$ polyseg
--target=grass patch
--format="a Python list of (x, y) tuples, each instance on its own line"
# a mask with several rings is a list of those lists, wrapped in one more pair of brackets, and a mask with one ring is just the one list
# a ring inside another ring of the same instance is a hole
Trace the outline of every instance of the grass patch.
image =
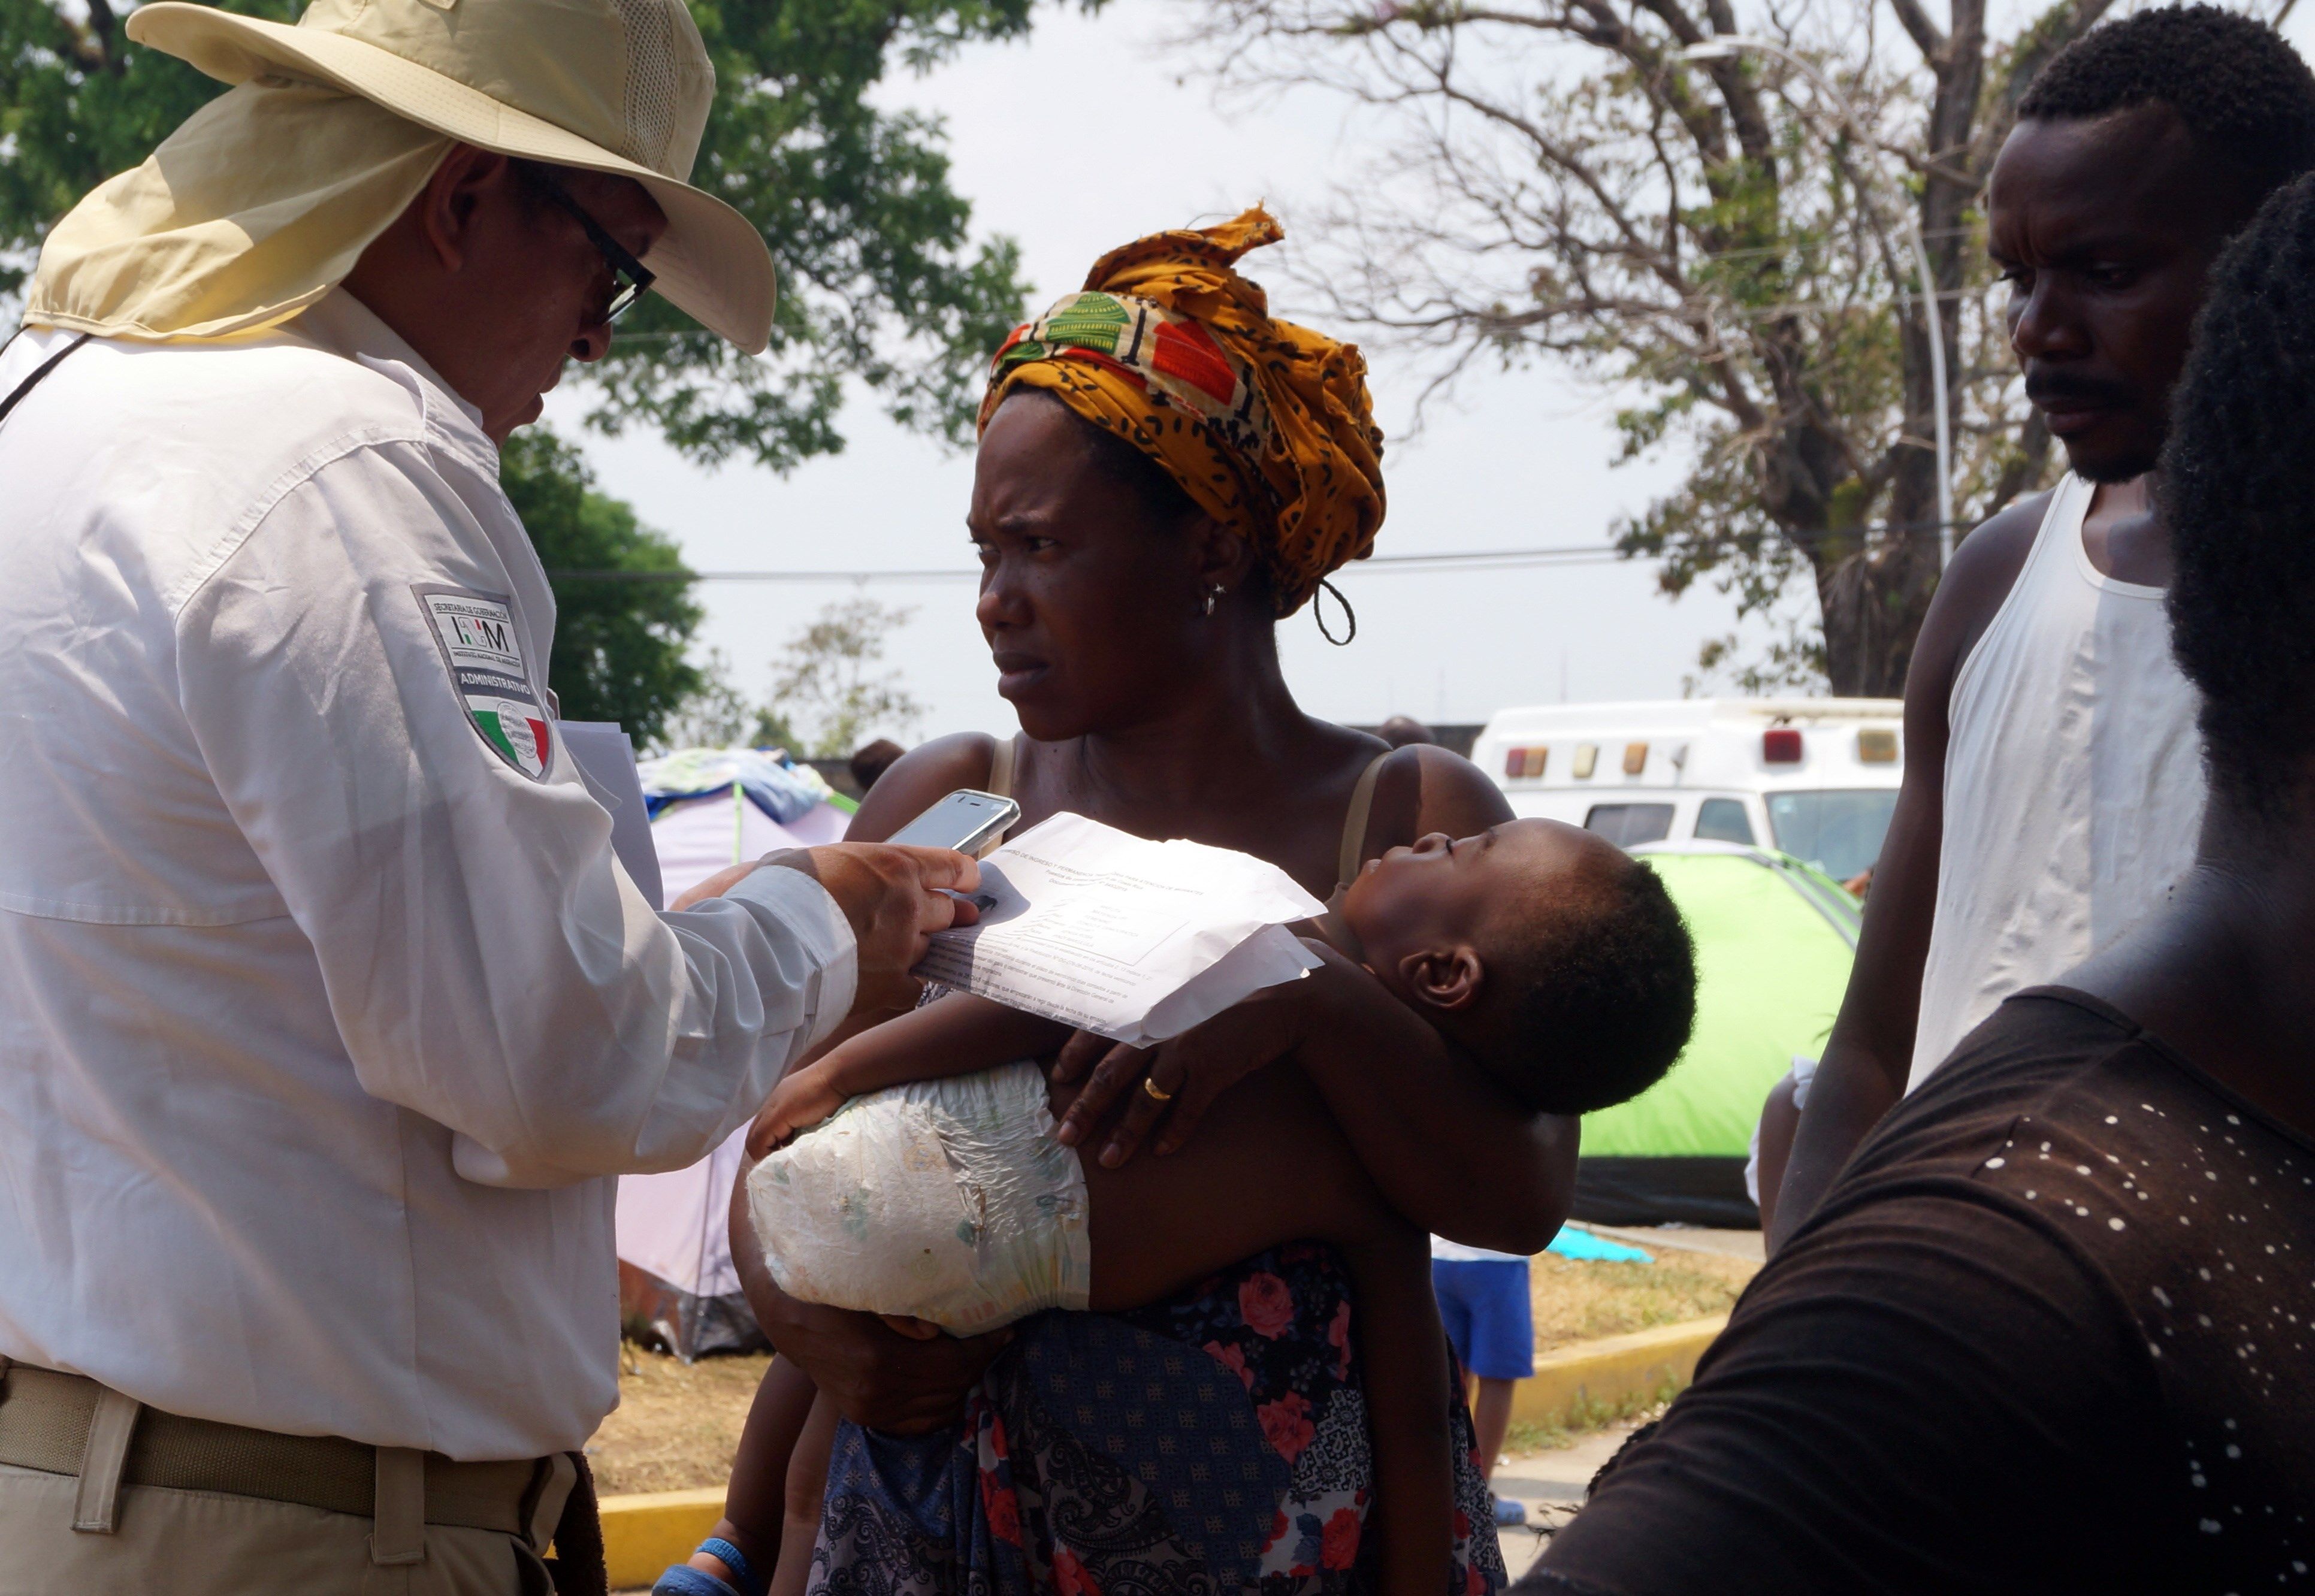
[(1578, 1261), (1545, 1252), (1531, 1262), (1530, 1282), (1538, 1352), (1551, 1351), (1576, 1343), (1710, 1317), (1728, 1311), (1761, 1264), (1747, 1259), (1657, 1246), (1652, 1249), (1654, 1263)]
[(1560, 1423), (1552, 1424), (1514, 1420), (1506, 1434), (1505, 1452), (1512, 1455), (1565, 1448), (1589, 1433), (1615, 1425), (1646, 1423), (1660, 1415), (1684, 1386), (1685, 1381), (1668, 1379), (1653, 1392), (1635, 1393), (1616, 1402), (1600, 1403), (1584, 1395), (1566, 1412)]

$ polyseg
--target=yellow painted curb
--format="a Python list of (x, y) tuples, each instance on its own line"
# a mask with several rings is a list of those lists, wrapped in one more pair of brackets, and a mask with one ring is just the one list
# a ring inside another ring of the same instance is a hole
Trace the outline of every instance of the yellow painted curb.
[(1512, 1400), (1513, 1420), (1561, 1428), (1587, 1409), (1596, 1411), (1632, 1399), (1653, 1396), (1667, 1386), (1684, 1387), (1692, 1379), (1699, 1358), (1728, 1322), (1725, 1315), (1576, 1343), (1538, 1357), (1534, 1377), (1518, 1383)]
[(722, 1518), (725, 1490), (721, 1487), (606, 1496), (599, 1502), (609, 1586), (614, 1590), (650, 1586), (669, 1565), (684, 1561)]
[[(1727, 1322), (1722, 1316), (1574, 1344), (1538, 1357), (1535, 1377), (1518, 1383), (1513, 1398), (1513, 1419), (1559, 1427), (1587, 1408), (1599, 1409), (1690, 1382), (1699, 1356)], [(612, 1589), (647, 1587), (666, 1566), (685, 1559), (721, 1518), (725, 1492), (717, 1488), (606, 1496), (601, 1503), (605, 1549)]]

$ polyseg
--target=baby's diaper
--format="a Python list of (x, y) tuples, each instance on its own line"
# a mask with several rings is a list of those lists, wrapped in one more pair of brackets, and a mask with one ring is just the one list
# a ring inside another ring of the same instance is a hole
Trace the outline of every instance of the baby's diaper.
[(769, 1155), (747, 1181), (749, 1215), (774, 1280), (792, 1298), (840, 1308), (919, 1317), (960, 1335), (980, 1334), (1047, 1308), (1084, 1308), (1089, 1297), (1090, 1255), (1086, 1184), (1078, 1154), (1056, 1140), (1042, 1074), (1033, 1063), (1019, 1062), (969, 1076), (906, 1085), (851, 1099), (827, 1121)]

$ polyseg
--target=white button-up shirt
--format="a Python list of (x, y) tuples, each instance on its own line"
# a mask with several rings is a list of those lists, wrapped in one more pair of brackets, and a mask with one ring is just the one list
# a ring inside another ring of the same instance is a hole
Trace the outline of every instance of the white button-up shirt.
[[(489, 1459), (578, 1448), (616, 1402), (615, 1175), (675, 1168), (706, 1155), (851, 1005), (856, 953), (841, 911), (808, 875), (774, 867), (691, 913), (655, 914), (613, 859), (608, 814), (590, 796), (540, 710), (554, 612), (542, 569), (497, 480), (497, 454), (471, 411), (368, 309), (341, 291), (271, 336), (182, 347), (94, 340), (61, 362), (0, 427), (0, 1353), (84, 1374), (174, 1414)], [(36, 328), (0, 355), (2, 396), (68, 340)]]

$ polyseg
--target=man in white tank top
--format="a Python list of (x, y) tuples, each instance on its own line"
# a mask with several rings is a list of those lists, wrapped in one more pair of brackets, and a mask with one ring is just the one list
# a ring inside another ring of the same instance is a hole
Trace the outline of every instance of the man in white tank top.
[(2152, 513), (2151, 473), (2210, 263), (2269, 191), (2315, 164), (2315, 74), (2269, 28), (2208, 7), (2170, 7), (2098, 28), (2056, 56), (2027, 91), (1989, 182), (1989, 247), (2009, 288), (2009, 328), (2039, 421), (2064, 446), (2071, 471), (2057, 488), (2000, 510), (1959, 545), (1919, 635), (1906, 685), (1905, 779), (1880, 858), (1848, 993), (1804, 1111), (1775, 1210), (1763, 1216), (1775, 1246), (1805, 1220), (1881, 1115), (2014, 991), (2054, 980), (2159, 908), (2192, 861), (2204, 798), (2193, 692), (2171, 660), (2163, 598), (2171, 564), (2168, 532)]

